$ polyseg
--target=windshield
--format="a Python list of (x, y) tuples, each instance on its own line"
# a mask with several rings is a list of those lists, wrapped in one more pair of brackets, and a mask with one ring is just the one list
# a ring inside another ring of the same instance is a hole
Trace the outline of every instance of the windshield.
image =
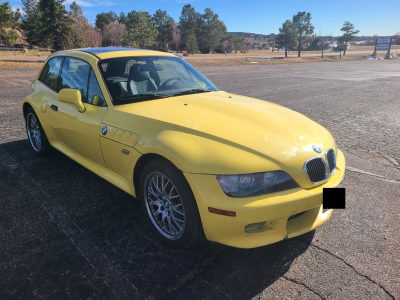
[(153, 56), (146, 56), (144, 57), (127, 57), (107, 59), (99, 62), (99, 67), (110, 94), (115, 105), (123, 104), (181, 95), (190, 94), (213, 91), (219, 91), (214, 85), (198, 71), (182, 59), (177, 57)]

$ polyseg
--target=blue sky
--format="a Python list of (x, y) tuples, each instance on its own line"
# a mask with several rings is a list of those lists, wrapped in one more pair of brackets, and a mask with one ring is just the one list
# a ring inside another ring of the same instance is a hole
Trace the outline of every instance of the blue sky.
[[(204, 8), (208, 7), (218, 14), (225, 23), (230, 32), (240, 31), (264, 34), (277, 33), (279, 28), (284, 21), (290, 18), (299, 11), (306, 11), (311, 13), (316, 34), (327, 35), (340, 35), (340, 29), (344, 21), (351, 21), (360, 32), (359, 35), (372, 35), (377, 34), (383, 36), (390, 35), (400, 32), (400, 0), (372, 1), (349, 0), (345, 1), (308, 0), (304, 1), (292, 0), (281, 1), (277, 0), (249, 0), (188, 0), (136, 0), (132, 1), (114, 0), (78, 0), (77, 2), (82, 8), (85, 15), (90, 22), (94, 22), (97, 13), (113, 11), (118, 14), (122, 11), (126, 13), (133, 10), (147, 11), (152, 14), (158, 9), (165, 10), (178, 22), (183, 5), (190, 3), (198, 12), (203, 12)], [(9, 0), (12, 7), (21, 7), (21, 0)], [(68, 9), (73, 0), (68, 0), (64, 3)]]

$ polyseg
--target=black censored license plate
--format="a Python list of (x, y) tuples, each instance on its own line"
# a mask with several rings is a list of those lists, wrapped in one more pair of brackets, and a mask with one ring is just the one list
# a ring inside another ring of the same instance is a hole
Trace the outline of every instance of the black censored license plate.
[(341, 187), (342, 186), (342, 182), (335, 188), (324, 188), (323, 191), (323, 210), (325, 211), (331, 209), (345, 209), (345, 188)]

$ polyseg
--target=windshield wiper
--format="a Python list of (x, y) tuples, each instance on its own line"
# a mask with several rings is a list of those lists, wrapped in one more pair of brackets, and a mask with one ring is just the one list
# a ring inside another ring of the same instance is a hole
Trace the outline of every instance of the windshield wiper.
[(192, 89), (186, 90), (179, 92), (173, 94), (172, 96), (176, 96), (183, 95), (199, 93), (206, 92), (211, 92), (211, 90), (205, 89), (195, 88), (197, 89)]
[(153, 93), (142, 93), (144, 94), (140, 94), (121, 96), (116, 98), (113, 100), (120, 101), (127, 101), (145, 99), (155, 99), (168, 97), (168, 95), (159, 94)]

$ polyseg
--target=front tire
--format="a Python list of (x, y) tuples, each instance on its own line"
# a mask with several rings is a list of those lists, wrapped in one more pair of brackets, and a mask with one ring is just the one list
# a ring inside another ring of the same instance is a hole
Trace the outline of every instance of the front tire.
[(25, 123), (26, 121), (26, 129), (28, 137), (31, 147), (36, 154), (40, 156), (49, 156), (52, 152), (52, 148), (48, 141), (43, 129), (37, 116), (32, 107), (27, 109), (26, 114)]
[(164, 159), (160, 158), (152, 161), (144, 167), (140, 177), (140, 197), (143, 210), (146, 215), (146, 219), (155, 234), (163, 241), (174, 248), (183, 249), (187, 248), (199, 242), (203, 234), (202, 227), (196, 201), (190, 187), (181, 171), (168, 161)]

